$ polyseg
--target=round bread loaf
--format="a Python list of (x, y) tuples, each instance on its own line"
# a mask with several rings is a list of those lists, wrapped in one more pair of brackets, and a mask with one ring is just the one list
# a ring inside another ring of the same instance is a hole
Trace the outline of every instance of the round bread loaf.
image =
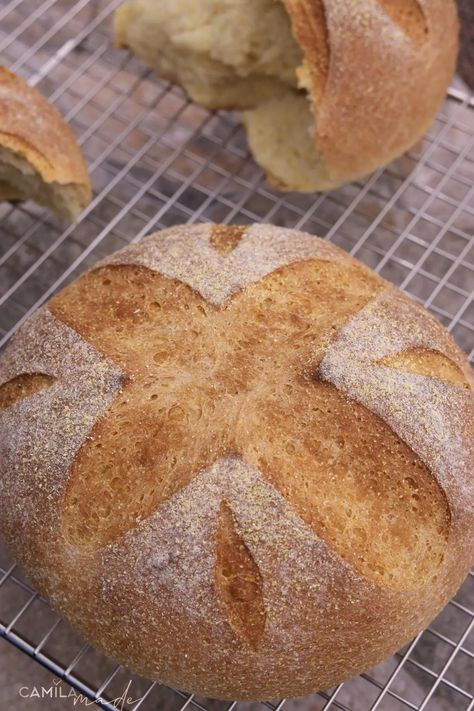
[(473, 562), (474, 450), (472, 374), (466, 358), (431, 315), (348, 254), (310, 234), (264, 225), (245, 227), (194, 225), (165, 229), (111, 256), (66, 288), (20, 327), (0, 361), (0, 527), (13, 553), (39, 591), (93, 643), (140, 674), (180, 688), (220, 698), (264, 699), (305, 694), (332, 685), (381, 661), (427, 624), (455, 592)]
[(283, 190), (325, 190), (366, 175), (407, 150), (425, 133), (442, 101), (454, 70), (458, 44), (458, 25), (454, 0), (199, 0), (126, 0), (115, 15), (115, 35), (118, 46), (130, 48), (160, 75), (181, 84), (194, 100), (210, 108), (244, 108), (243, 117), (252, 151), (274, 185)]
[(0, 65), (0, 200), (21, 201), (31, 199), (48, 208), (67, 220), (74, 220), (91, 199), (91, 188), (86, 164), (72, 132), (56, 109), (35, 89), (31, 87), (21, 78)]

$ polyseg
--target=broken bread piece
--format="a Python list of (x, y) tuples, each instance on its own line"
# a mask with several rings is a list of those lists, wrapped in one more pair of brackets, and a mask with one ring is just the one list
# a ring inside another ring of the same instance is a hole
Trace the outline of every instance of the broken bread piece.
[(266, 171), (268, 181), (276, 188), (282, 190), (312, 191), (316, 182), (320, 191), (332, 188), (332, 182), (324, 163), (314, 144), (313, 131), (314, 120), (307, 97), (303, 94), (289, 90), (283, 95), (263, 102), (253, 109), (243, 112), (242, 119), (247, 131), (249, 145), (257, 161)]
[(232, 0), (228, 1), (202, 0), (198, 3), (193, 0), (162, 0), (158, 3), (145, 0), (133, 0), (123, 4), (115, 14), (115, 40), (118, 47), (128, 47), (161, 76), (181, 85), (193, 100), (211, 109), (228, 108), (249, 108), (257, 105), (261, 100), (280, 95), (288, 86), (297, 87), (296, 70), (303, 60), (303, 53), (294, 38), (284, 6), (274, 0)]
[(40, 205), (48, 208), (64, 219), (73, 221), (91, 199), (91, 188), (86, 165), (72, 132), (55, 108), (36, 90), (5, 67), (0, 66), (0, 200), (15, 201), (33, 200)]
[(444, 97), (454, 69), (458, 44), (458, 24), (454, 0), (222, 0), (127, 0), (115, 13), (115, 37), (117, 46), (129, 48), (161, 76), (182, 86), (193, 100), (211, 109), (242, 109), (252, 151), (273, 184), (283, 190), (313, 191), (330, 189), (366, 175), (391, 161), (417, 142), (426, 131)]

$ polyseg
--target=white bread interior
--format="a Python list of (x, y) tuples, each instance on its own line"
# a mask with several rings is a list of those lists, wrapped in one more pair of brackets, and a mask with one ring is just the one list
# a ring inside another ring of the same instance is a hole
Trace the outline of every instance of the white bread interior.
[(314, 125), (315, 121), (309, 99), (304, 93), (288, 90), (285, 94), (262, 103), (255, 108), (243, 112), (242, 118), (247, 131), (249, 144), (257, 161), (266, 171), (269, 182), (275, 187), (281, 190), (309, 191), (331, 189), (334, 184), (330, 179), (324, 163), (315, 146), (314, 139)]
[(0, 146), (0, 200), (17, 201), (34, 200), (37, 204), (50, 209), (61, 218), (72, 222), (82, 210), (87, 200), (87, 192), (81, 184), (61, 184), (55, 181), (47, 182), (27, 159), (5, 146)]
[(297, 70), (303, 63), (303, 54), (292, 33), (290, 19), (282, 3), (276, 0), (201, 0), (198, 4), (193, 0), (137, 0), (122, 6), (116, 15), (116, 38), (119, 45), (131, 45), (136, 53), (162, 76), (182, 85), (193, 100), (212, 109), (233, 107), (246, 110), (243, 117), (252, 151), (257, 161), (264, 167), (272, 184), (281, 189), (307, 191), (332, 187), (314, 143), (314, 118), (308, 94), (298, 91)]
[(286, 86), (296, 86), (296, 69), (302, 62), (302, 52), (292, 35), (289, 18), (282, 4), (274, 0), (202, 0), (198, 3), (193, 0), (139, 0), (132, 3), (125, 3), (115, 15), (115, 31), (117, 43), (122, 46), (132, 46), (135, 52), (161, 75), (182, 85), (194, 100), (212, 109), (224, 107), (247, 108), (282, 92)]

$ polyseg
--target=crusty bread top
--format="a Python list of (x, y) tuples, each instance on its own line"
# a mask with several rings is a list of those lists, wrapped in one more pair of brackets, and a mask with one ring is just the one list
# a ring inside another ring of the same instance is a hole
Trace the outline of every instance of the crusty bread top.
[(323, 158), (333, 181), (346, 178), (349, 165), (351, 174), (366, 174), (407, 149), (428, 128), (445, 94), (454, 70), (458, 46), (458, 25), (455, 3), (451, 0), (283, 0), (292, 21), (294, 35), (305, 53), (304, 65), (299, 72), (300, 83), (310, 94), (316, 119), (315, 128), (316, 147)]
[[(313, 371), (311, 377), (332, 384), (384, 420), (417, 454), (438, 480), (454, 512), (472, 508), (473, 498), (465, 495), (470, 485), (465, 471), (466, 447), (464, 424), (467, 407), (472, 405), (471, 393), (462, 386), (472, 382), (470, 369), (450, 338), (427, 312), (358, 264), (351, 290), (370, 276), (370, 288), (364, 297), (353, 295), (346, 314), (342, 301), (339, 307), (345, 321), (352, 312), (350, 320), (328, 341), (331, 331), (319, 333), (312, 347), (313, 365), (301, 363), (299, 367)], [(137, 267), (188, 286), (191, 299), (212, 305), (217, 313), (224, 308), (223, 319), (233, 312), (226, 303), (240, 304), (253, 284), (257, 286), (272, 274), (278, 280), (279, 269), (286, 268), (293, 275), (287, 285), (289, 293), (281, 296), (291, 301), (303, 268), (296, 265), (324, 263), (338, 268), (339, 279), (356, 264), (349, 256), (332, 245), (308, 234), (298, 233), (294, 240), (292, 231), (261, 225), (248, 228), (197, 225), (171, 229), (145, 239), (113, 255), (51, 302), (49, 309), (31, 322), (41, 324), (42, 337), (37, 333), (31, 347), (45, 348), (47, 342), (64, 341), (66, 351), (73, 347), (76, 330), (84, 339), (81, 369), (93, 369), (86, 351), (93, 346), (121, 369), (125, 383), (142, 390), (141, 373), (149, 371), (148, 358), (157, 363), (173, 355), (178, 360), (176, 337), (179, 332), (179, 310), (170, 324), (172, 344), (157, 352), (144, 352), (140, 362), (135, 347), (143, 348), (143, 335), (129, 353), (120, 351), (128, 345), (114, 340), (123, 329), (122, 319), (128, 319), (130, 306), (119, 307), (118, 320), (94, 322), (89, 307), (101, 300), (96, 290), (107, 292), (114, 279), (123, 280), (121, 291), (129, 292), (132, 299), (139, 283), (146, 287)], [(37, 370), (42, 376), (58, 376), (47, 364), (19, 368), (19, 361), (30, 356), (13, 349), (15, 357), (11, 365), (22, 374)], [(108, 522), (102, 530), (97, 521), (89, 533), (102, 545), (109, 534)], [(58, 319), (74, 329), (61, 337)], [(83, 513), (73, 517), (74, 524), (83, 530)], [(120, 529), (127, 526), (127, 514), (122, 510)], [(219, 331), (214, 323), (204, 341)], [(2, 362), (3, 371), (10, 360), (11, 348)], [(199, 330), (211, 322), (208, 313)], [(250, 295), (247, 308), (257, 308)], [(295, 323), (288, 332), (299, 328), (296, 310)], [(45, 383), (49, 387), (59, 388), (59, 383)], [(336, 319), (335, 313), (327, 313), (326, 318)], [(161, 328), (165, 330), (165, 323), (160, 315)], [(74, 398), (81, 388), (74, 387)], [(224, 330), (233, 328), (227, 321)], [(115, 267), (126, 271), (109, 271)], [(101, 281), (100, 270), (106, 273)], [(297, 362), (302, 356), (295, 352)], [(58, 336), (50, 335), (58, 329)]]
[(37, 90), (29, 86), (23, 79), (0, 65), (0, 146), (7, 148), (28, 161), (46, 183), (56, 183), (60, 185), (77, 185), (83, 193), (83, 202), (89, 201), (91, 190), (87, 168), (81, 152), (71, 130), (59, 113)]
[[(332, 244), (320, 240), (309, 234), (300, 233), (298, 241), (289, 239), (290, 230), (279, 229), (266, 225), (250, 228), (231, 226), (215, 226), (209, 235), (209, 225), (195, 225), (162, 231), (159, 240), (151, 236), (109, 257), (105, 264), (131, 264), (140, 265), (159, 273), (170, 279), (177, 279), (188, 285), (205, 299), (216, 306), (221, 306), (236, 293), (279, 268), (301, 260), (316, 259), (350, 262), (350, 257)], [(221, 234), (225, 237), (224, 243)]]
[(427, 622), (453, 592), (471, 564), (474, 490), (471, 470), (474, 459), (472, 374), (466, 359), (449, 336), (427, 312), (338, 248), (309, 234), (263, 225), (241, 227), (193, 225), (168, 229), (114, 254), (68, 287), (22, 326), (0, 361), (0, 501), (5, 508), (0, 528), (36, 583), (93, 641), (145, 674), (171, 684), (223, 697), (258, 698), (309, 692), (378, 662)]

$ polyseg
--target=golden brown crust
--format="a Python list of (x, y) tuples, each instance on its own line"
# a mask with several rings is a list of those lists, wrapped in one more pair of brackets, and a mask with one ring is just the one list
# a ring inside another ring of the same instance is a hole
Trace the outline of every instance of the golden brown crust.
[[(458, 46), (458, 25), (455, 4), (450, 0), (298, 0), (283, 0), (291, 19), (295, 36), (305, 54), (305, 63), (299, 78), (312, 97), (315, 116), (315, 140), (317, 149), (323, 157), (329, 174), (335, 184), (369, 172), (388, 162), (408, 148), (426, 131), (443, 99), (454, 70)], [(326, 24), (326, 33), (321, 28), (322, 16)]]
[(418, 631), (439, 611), (460, 584), (472, 561), (474, 491), (470, 468), (474, 459), (472, 375), (466, 359), (435, 320), (382, 279), (338, 249), (310, 235), (263, 225), (243, 229), (199, 225), (166, 229), (110, 257), (66, 289), (21, 327), (0, 362), (0, 394), (7, 406), (0, 413), (0, 496), (2, 533), (40, 591), (96, 645), (143, 674), (169, 684), (217, 697), (251, 699), (299, 695), (330, 686), (380, 661)]
[(90, 198), (91, 189), (86, 165), (80, 150), (70, 129), (55, 108), (37, 91), (5, 67), (0, 66), (0, 146), (5, 147), (29, 162), (46, 183), (57, 183), (62, 186), (67, 185), (76, 185), (82, 192), (82, 199), (85, 204)]

